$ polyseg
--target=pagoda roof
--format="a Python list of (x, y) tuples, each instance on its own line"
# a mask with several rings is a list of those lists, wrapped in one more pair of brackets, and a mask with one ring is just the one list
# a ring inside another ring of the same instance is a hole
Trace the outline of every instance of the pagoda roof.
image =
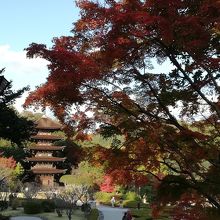
[(46, 117), (47, 116), (44, 116), (42, 117), (35, 122), (37, 130), (38, 129), (44, 129), (55, 130), (59, 130), (63, 127), (62, 126), (59, 122), (57, 122), (51, 119)]
[(62, 150), (66, 147), (65, 146), (61, 146), (47, 145), (37, 145), (29, 147), (30, 150), (44, 150), (42, 151), (46, 150), (44, 151), (51, 150)]
[(33, 139), (40, 140), (60, 140), (63, 138), (57, 135), (51, 135), (53, 134), (47, 135), (42, 135), (38, 134), (30, 137)]
[(47, 156), (49, 157), (37, 156), (35, 157), (31, 157), (27, 158), (26, 157), (27, 161), (34, 162), (56, 162), (63, 161), (67, 158), (53, 157), (51, 157)]
[(48, 168), (44, 167), (46, 168), (32, 168), (31, 171), (35, 174), (54, 174), (65, 173), (66, 171), (66, 169), (60, 169), (52, 168)]

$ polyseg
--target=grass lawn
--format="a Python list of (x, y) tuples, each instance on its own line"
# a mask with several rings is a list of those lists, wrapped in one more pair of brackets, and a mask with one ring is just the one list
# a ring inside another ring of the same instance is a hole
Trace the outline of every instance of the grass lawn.
[[(148, 204), (141, 203), (141, 208), (139, 209), (137, 209), (137, 205), (138, 201), (130, 201), (125, 200), (124, 202), (124, 206), (125, 208), (129, 208), (131, 210), (132, 214), (135, 218), (137, 220), (150, 220), (152, 219), (152, 215), (151, 214), (152, 210)], [(171, 207), (166, 207), (162, 212), (161, 210), (160, 217), (156, 219), (158, 220), (171, 220), (170, 213), (170, 211)]]
[[(134, 216), (136, 220), (150, 220), (152, 219), (151, 214), (151, 210), (152, 209), (144, 207), (146, 208), (142, 208), (138, 210), (139, 209), (134, 208), (130, 208), (131, 211), (133, 216)], [(171, 217), (170, 219), (169, 215), (165, 209), (161, 214), (159, 218), (156, 219), (159, 220), (171, 220)]]
[[(13, 210), (10, 208), (9, 208), (6, 210), (1, 212), (2, 215), (9, 216), (30, 216), (45, 217), (49, 220), (68, 220), (67, 216), (64, 210), (63, 215), (62, 217), (58, 217), (57, 214), (58, 213), (42, 213), (30, 215), (31, 214), (24, 214), (23, 209), (24, 208), (18, 208), (17, 210)], [(85, 220), (84, 214), (79, 210), (75, 210), (73, 215), (72, 218), (72, 219), (77, 220)]]

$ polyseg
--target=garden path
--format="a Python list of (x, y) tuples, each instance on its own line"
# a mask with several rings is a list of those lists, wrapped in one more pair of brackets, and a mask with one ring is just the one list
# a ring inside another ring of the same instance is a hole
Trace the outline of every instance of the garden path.
[[(125, 212), (129, 209), (114, 207), (115, 208), (107, 206), (100, 205), (96, 207), (98, 208), (98, 210), (102, 212), (104, 217), (104, 219), (105, 220), (121, 220), (123, 216), (124, 212)], [(103, 219), (99, 219), (102, 220), (103, 220)]]

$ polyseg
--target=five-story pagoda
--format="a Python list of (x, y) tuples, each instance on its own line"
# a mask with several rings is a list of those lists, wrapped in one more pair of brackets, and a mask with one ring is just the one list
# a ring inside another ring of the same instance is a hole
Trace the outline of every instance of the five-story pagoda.
[(56, 167), (58, 163), (63, 162), (66, 158), (61, 158), (57, 156), (57, 153), (65, 148), (65, 146), (54, 146), (54, 142), (62, 139), (60, 136), (52, 134), (56, 131), (60, 131), (62, 127), (60, 124), (44, 116), (39, 119), (36, 123), (37, 134), (31, 137), (34, 143), (29, 149), (32, 156), (25, 159), (30, 162), (31, 166), (31, 170), (35, 176), (36, 181), (38, 181), (44, 186), (50, 186), (50, 187), (54, 186), (54, 176), (58, 174), (63, 174), (67, 170), (59, 169)]

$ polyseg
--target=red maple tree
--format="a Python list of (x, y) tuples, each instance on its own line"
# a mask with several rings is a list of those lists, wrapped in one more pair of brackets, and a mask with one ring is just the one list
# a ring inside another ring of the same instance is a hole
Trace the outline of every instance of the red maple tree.
[(114, 183), (113, 182), (113, 178), (111, 176), (105, 175), (104, 178), (104, 182), (100, 185), (100, 189), (102, 192), (106, 192), (110, 193), (114, 191), (115, 189)]
[[(105, 137), (119, 135), (124, 137), (125, 141), (115, 141), (111, 149), (103, 149), (98, 146), (93, 156), (98, 163), (109, 161), (106, 170), (110, 173), (126, 171), (122, 179), (135, 180), (141, 176), (142, 181), (149, 174), (153, 175), (160, 183), (158, 190), (158, 198), (164, 202), (181, 200), (184, 193), (189, 192), (197, 198), (198, 204), (205, 198), (210, 205), (220, 209), (219, 196), (220, 171), (219, 160), (220, 151), (219, 147), (220, 91), (219, 87), (220, 37), (219, 21), (220, 5), (219, 0), (201, 0), (197, 1), (181, 0), (149, 0), (145, 1), (135, 0), (118, 1), (106, 0), (105, 5), (86, 0), (77, 1), (81, 17), (74, 25), (72, 36), (56, 38), (52, 49), (47, 49), (45, 45), (31, 44), (27, 51), (28, 57), (42, 57), (50, 62), (49, 66), (50, 74), (46, 83), (31, 93), (26, 101), (26, 105), (35, 104), (50, 106), (59, 118), (65, 122), (73, 120), (72, 126), (80, 132), (90, 129), (96, 130), (95, 124), (100, 124), (97, 131)], [(157, 74), (149, 73), (152, 66), (152, 61), (156, 60), (160, 64), (167, 62), (171, 64), (171, 70), (165, 69)], [(71, 118), (70, 114), (71, 105), (84, 105), (84, 112), (92, 111), (93, 115), (89, 117), (79, 111)], [(157, 175), (163, 166), (168, 171), (163, 179)], [(162, 192), (170, 192), (169, 196)], [(174, 109), (179, 111), (178, 116)]]
[(12, 158), (14, 157), (7, 158), (3, 157), (0, 156), (0, 183), (1, 184), (8, 178), (9, 178), (12, 173), (12, 172), (16, 165), (16, 161)]

